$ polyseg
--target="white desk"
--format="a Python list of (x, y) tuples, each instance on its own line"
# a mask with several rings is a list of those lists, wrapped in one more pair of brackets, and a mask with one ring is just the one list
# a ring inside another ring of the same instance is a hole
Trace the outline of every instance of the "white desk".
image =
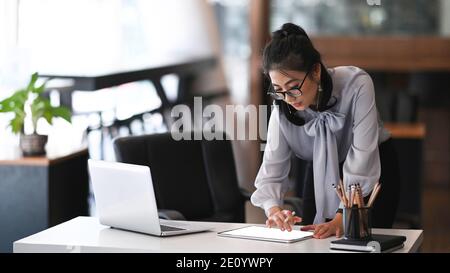
[[(205, 222), (201, 224), (213, 227), (211, 231), (201, 233), (161, 238), (153, 236), (109, 228), (100, 224), (97, 218), (89, 217), (78, 217), (69, 221), (20, 240), (14, 242), (14, 252), (137, 252), (154, 252), (161, 253), (166, 252), (189, 253), (278, 253), (325, 252), (329, 252), (329, 243), (336, 238), (332, 237), (325, 239), (310, 239), (290, 244), (241, 239), (218, 237), (217, 232), (245, 226), (249, 224), (221, 223)], [(416, 230), (374, 229), (372, 233), (394, 234), (407, 236), (407, 240), (404, 248), (396, 252), (416, 252), (422, 243), (423, 237), (423, 230)]]

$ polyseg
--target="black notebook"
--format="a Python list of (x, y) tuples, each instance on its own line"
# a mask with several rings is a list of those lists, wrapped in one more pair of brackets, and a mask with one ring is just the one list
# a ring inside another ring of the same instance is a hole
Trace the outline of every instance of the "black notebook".
[(373, 234), (371, 239), (365, 240), (343, 239), (332, 241), (330, 244), (330, 250), (340, 250), (362, 252), (377, 252), (377, 241), (380, 247), (380, 252), (391, 252), (395, 250), (399, 249), (403, 247), (406, 240), (406, 236), (389, 235)]

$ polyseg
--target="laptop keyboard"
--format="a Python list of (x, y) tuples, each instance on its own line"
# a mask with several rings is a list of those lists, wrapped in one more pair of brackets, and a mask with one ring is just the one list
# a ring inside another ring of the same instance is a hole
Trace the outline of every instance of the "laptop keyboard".
[(161, 231), (165, 232), (172, 231), (179, 231), (186, 230), (182, 228), (178, 228), (164, 225), (160, 225), (161, 229)]

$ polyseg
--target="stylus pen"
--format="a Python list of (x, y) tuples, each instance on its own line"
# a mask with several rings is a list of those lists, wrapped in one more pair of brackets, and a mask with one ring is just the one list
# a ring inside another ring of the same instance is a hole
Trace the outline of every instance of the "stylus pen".
[[(284, 221), (286, 223), (287, 223), (289, 219), (289, 215)], [(295, 211), (293, 211), (291, 215), (292, 217), (295, 216)]]

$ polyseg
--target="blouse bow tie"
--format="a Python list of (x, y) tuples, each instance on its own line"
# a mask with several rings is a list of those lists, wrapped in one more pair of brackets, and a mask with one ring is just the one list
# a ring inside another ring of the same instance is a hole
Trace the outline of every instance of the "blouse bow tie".
[(337, 144), (335, 133), (343, 128), (345, 121), (345, 115), (341, 113), (326, 111), (318, 113), (317, 117), (305, 124), (305, 128), (306, 134), (314, 138), (313, 158), (314, 180), (314, 187), (316, 207), (316, 215), (314, 220), (314, 224), (325, 222), (326, 217), (333, 220), (340, 201), (332, 186), (337, 184), (339, 180), (339, 166)]

